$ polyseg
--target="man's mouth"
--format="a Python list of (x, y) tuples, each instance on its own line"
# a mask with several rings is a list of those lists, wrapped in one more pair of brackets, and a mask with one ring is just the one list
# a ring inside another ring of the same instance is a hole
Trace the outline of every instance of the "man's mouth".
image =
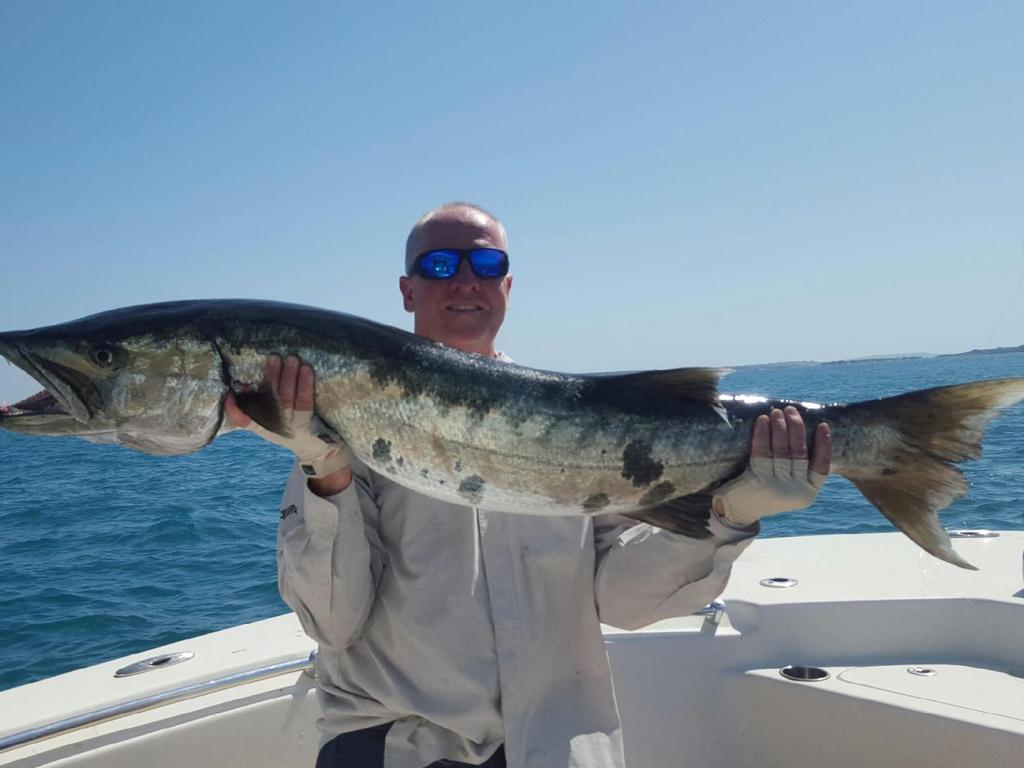
[(447, 310), (457, 312), (468, 312), (485, 311), (485, 309), (482, 305), (470, 303), (460, 303), (456, 304), (451, 304), (446, 307)]

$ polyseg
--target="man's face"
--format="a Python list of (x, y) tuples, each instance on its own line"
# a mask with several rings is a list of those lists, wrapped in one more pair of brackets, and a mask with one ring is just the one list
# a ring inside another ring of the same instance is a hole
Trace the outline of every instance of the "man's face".
[[(496, 279), (478, 278), (464, 259), (457, 275), (447, 280), (427, 280), (417, 275), (399, 278), (406, 311), (414, 313), (416, 334), (468, 352), (489, 355), (494, 355), (494, 340), (505, 318), (512, 281), (511, 275)], [(438, 248), (469, 249), (483, 247), (507, 249), (503, 229), (487, 217), (472, 210), (455, 210), (442, 217), (432, 219), (413, 234), (410, 245), (415, 254)]]

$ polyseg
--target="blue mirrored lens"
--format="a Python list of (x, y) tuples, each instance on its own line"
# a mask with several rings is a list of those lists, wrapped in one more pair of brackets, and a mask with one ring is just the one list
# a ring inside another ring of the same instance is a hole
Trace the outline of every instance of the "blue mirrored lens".
[(474, 273), (479, 277), (485, 278), (500, 277), (507, 273), (507, 257), (501, 250), (484, 248), (471, 251), (470, 260)]
[(461, 255), (458, 251), (450, 250), (435, 250), (422, 255), (420, 261), (420, 270), (423, 277), (431, 279), (446, 279), (455, 275), (458, 271), (461, 260)]

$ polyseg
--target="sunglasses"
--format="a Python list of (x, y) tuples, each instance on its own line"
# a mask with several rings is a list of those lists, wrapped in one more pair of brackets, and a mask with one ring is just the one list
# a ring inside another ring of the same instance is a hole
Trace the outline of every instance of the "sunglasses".
[(473, 273), (480, 279), (493, 279), (505, 276), (509, 270), (509, 260), (506, 252), (493, 248), (477, 248), (473, 249), (437, 249), (424, 252), (418, 255), (408, 271), (408, 276), (418, 275), (426, 280), (449, 280), (457, 274), (464, 259), (468, 260)]

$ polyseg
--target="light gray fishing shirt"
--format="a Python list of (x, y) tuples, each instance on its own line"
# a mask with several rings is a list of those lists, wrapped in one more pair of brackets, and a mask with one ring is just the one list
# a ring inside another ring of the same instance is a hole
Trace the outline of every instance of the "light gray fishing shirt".
[(444, 502), (410, 491), (353, 459), (353, 484), (335, 496), (322, 499), (308, 490), (305, 476), (296, 467), (285, 489), (278, 539), (279, 588), (308, 634), (320, 644), (316, 668), (324, 738), (394, 721), (386, 739), (385, 768), (421, 768), (441, 758), (476, 764), (484, 761), (504, 742), (508, 768), (623, 768), (621, 728), (599, 622), (631, 630), (666, 617), (690, 614), (723, 592), (734, 560), (749, 543), (755, 529), (735, 530), (711, 515), (711, 537), (699, 541), (620, 517), (556, 517), (494, 513)]

